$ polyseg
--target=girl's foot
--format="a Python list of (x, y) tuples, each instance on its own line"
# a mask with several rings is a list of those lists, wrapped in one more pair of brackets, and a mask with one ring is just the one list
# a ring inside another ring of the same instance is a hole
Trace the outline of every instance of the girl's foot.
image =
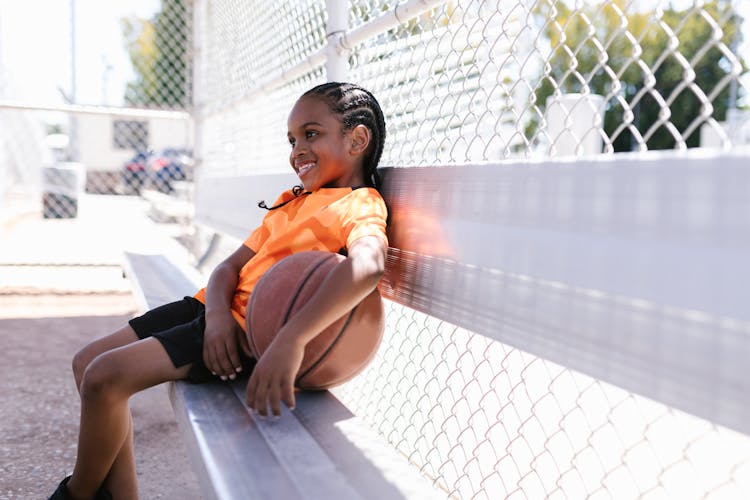
[(68, 476), (63, 479), (57, 488), (49, 499), (50, 500), (68, 500), (71, 498), (68, 494), (67, 488), (67, 484), (71, 477), (72, 476)]
[[(49, 499), (50, 500), (71, 500), (70, 496), (67, 489), (67, 484), (72, 476), (69, 476), (64, 479), (60, 483), (55, 491)], [(96, 495), (95, 500), (112, 500), (112, 496), (106, 489), (100, 488)]]

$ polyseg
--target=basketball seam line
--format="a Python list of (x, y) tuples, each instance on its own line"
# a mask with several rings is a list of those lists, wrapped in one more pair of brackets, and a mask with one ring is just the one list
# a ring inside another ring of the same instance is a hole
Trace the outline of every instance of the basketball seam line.
[(351, 320), (358, 306), (355, 306), (350, 312), (344, 324), (338, 333), (327, 349), (323, 352), (316, 362), (312, 365), (303, 373), (296, 378), (295, 383), (301, 379), (308, 374), (320, 364), (326, 356), (334, 347), (342, 336), (347, 327)]

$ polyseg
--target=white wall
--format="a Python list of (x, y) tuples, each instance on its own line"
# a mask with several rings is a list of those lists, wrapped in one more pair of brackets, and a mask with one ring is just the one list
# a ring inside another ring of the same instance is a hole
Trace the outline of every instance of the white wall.
[[(79, 161), (85, 165), (88, 171), (118, 171), (124, 162), (134, 154), (134, 149), (121, 149), (115, 147), (113, 122), (122, 118), (105, 115), (82, 115), (77, 118)], [(183, 147), (192, 148), (192, 128), (190, 122), (171, 119), (157, 118), (145, 118), (136, 120), (148, 122), (149, 149), (158, 149), (166, 147)]]

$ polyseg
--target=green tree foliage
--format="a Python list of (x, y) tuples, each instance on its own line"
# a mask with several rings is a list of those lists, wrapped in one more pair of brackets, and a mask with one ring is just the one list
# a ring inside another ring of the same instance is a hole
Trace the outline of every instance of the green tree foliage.
[[(535, 92), (537, 105), (543, 109), (547, 98), (554, 93), (589, 92), (605, 96), (605, 132), (611, 140), (615, 151), (628, 151), (644, 140), (649, 149), (674, 149), (678, 137), (683, 136), (688, 147), (698, 147), (702, 110), (706, 109), (717, 122), (725, 119), (729, 103), (731, 62), (721, 50), (718, 41), (727, 47), (736, 47), (740, 40), (739, 33), (742, 21), (728, 0), (713, 0), (703, 3), (702, 11), (692, 8), (681, 10), (669, 9), (631, 13), (627, 11), (630, 0), (608, 0), (579, 9), (570, 9), (564, 2), (551, 0), (538, 2), (535, 13), (550, 44), (551, 53), (542, 78)], [(539, 123), (532, 123), (526, 133), (532, 134)], [(703, 108), (706, 99), (712, 108)], [(741, 60), (742, 72), (746, 70), (745, 62)]]
[(136, 76), (135, 80), (128, 83), (125, 94), (125, 102), (129, 105), (138, 106), (182, 108), (189, 104), (187, 45), (188, 37), (187, 11), (183, 0), (162, 0), (161, 10), (150, 20), (135, 18), (128, 18), (121, 21), (125, 44), (130, 56)]

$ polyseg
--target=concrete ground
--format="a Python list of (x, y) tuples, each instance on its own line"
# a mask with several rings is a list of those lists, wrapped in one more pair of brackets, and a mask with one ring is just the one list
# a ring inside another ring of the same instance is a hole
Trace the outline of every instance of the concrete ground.
[[(71, 472), (75, 460), (79, 412), (79, 403), (70, 368), (70, 360), (77, 350), (91, 340), (114, 330), (139, 311), (128, 282), (121, 274), (122, 250), (181, 252), (174, 239), (175, 227), (156, 224), (145, 215), (149, 207), (136, 197), (86, 196), (79, 201), (79, 213), (76, 219), (42, 219), (38, 213), (16, 216), (0, 225), (0, 344), (3, 354), (0, 364), (0, 499), (40, 499), (48, 497), (62, 478)], [(170, 406), (165, 387), (155, 387), (133, 397), (130, 403), (134, 419), (136, 455), (141, 499), (200, 499), (200, 493)]]

